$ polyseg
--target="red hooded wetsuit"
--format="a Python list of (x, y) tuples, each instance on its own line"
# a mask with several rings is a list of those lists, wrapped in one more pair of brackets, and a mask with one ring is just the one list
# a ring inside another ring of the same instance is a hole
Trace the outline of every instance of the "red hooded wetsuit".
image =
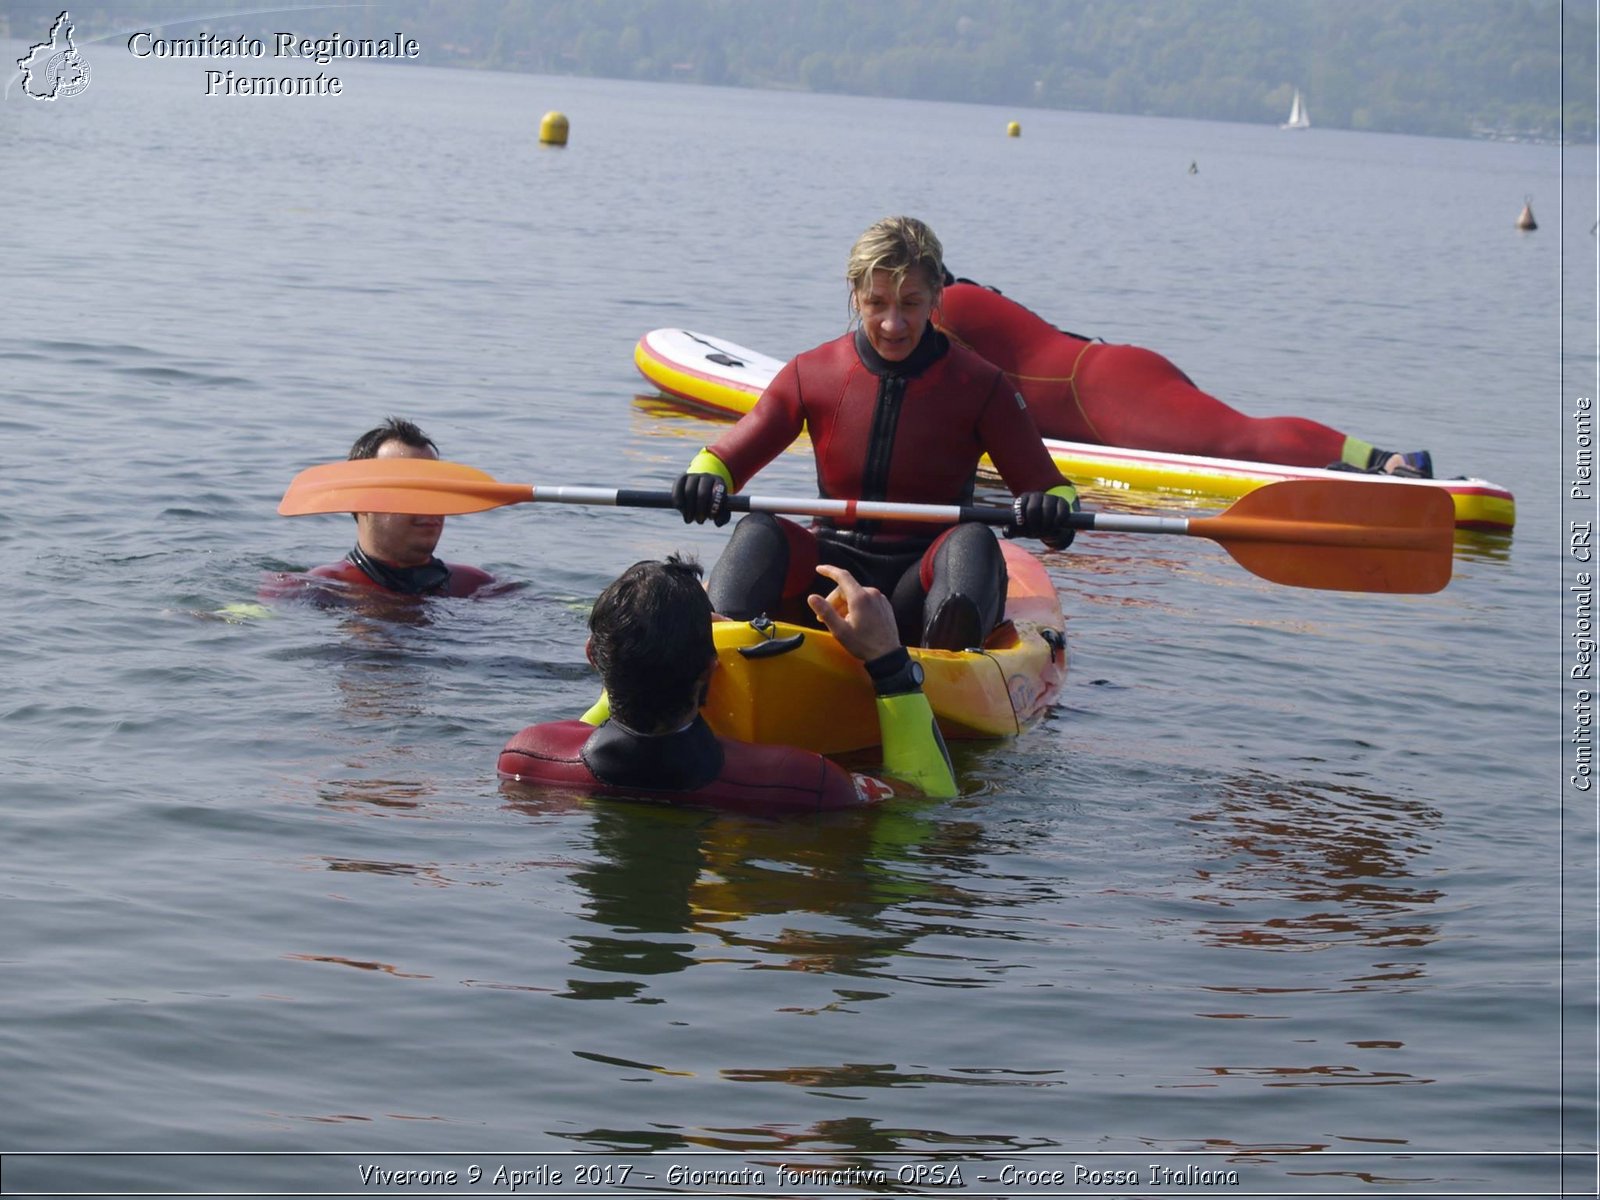
[(509, 741), (498, 758), (498, 775), (510, 781), (576, 790), (586, 794), (640, 799), (769, 815), (808, 813), (858, 807), (887, 797), (898, 791), (891, 783), (865, 776), (854, 776), (821, 755), (791, 747), (744, 743), (716, 736), (701, 717), (684, 730), (661, 736), (639, 735), (610, 720), (596, 728), (575, 719), (526, 727)]
[[(272, 575), (261, 591), (261, 598), (274, 600), (314, 594), (320, 599), (333, 595), (334, 589), (320, 587), (314, 580), (330, 580), (354, 589), (390, 596), (436, 596), (467, 597), (496, 582), (494, 577), (478, 568), (459, 564), (448, 564), (434, 558), (427, 568), (415, 569), (410, 572), (387, 568), (401, 586), (391, 587), (375, 578), (349, 557), (336, 563), (319, 566), (301, 574), (279, 573)], [(436, 582), (432, 577), (416, 578), (419, 572), (430, 568), (436, 577), (442, 572), (442, 579)], [(375, 570), (384, 570), (383, 564), (377, 564)], [(349, 590), (350, 595), (360, 594)]]
[[(1044, 491), (1067, 482), (1053, 463), (1019, 394), (994, 365), (931, 329), (905, 363), (886, 363), (860, 334), (846, 334), (787, 362), (750, 412), (708, 449), (730, 469), (736, 491), (806, 430), (813, 444), (821, 497), (953, 505), (971, 502), (979, 459), (987, 452), (1012, 492)], [(874, 550), (891, 551), (897, 543), (926, 544), (933, 536), (926, 524), (861, 521), (852, 527), (872, 537)]]
[(1251, 418), (1197, 388), (1181, 370), (1156, 352), (1134, 346), (1093, 342), (1060, 330), (1021, 305), (988, 288), (962, 280), (943, 288), (938, 325), (957, 343), (969, 347), (1002, 369), (1011, 387), (1023, 395), (1041, 432), (1047, 437), (1095, 444), (1322, 468), (1342, 458), (1346, 435), (1325, 425), (1294, 417)]
[[(496, 581), (493, 576), (478, 568), (461, 564), (443, 564), (449, 573), (444, 587), (429, 590), (420, 594), (456, 597), (465, 597)], [(359, 567), (347, 559), (336, 563), (313, 568), (307, 574), (314, 577), (332, 579), (357, 586), (386, 591), (391, 590), (369, 576)]]

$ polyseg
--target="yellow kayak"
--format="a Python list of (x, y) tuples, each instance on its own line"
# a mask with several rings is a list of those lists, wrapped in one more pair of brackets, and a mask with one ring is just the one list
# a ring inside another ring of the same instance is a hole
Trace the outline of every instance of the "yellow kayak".
[[(703, 714), (717, 733), (740, 740), (800, 746), (828, 755), (875, 746), (879, 740), (874, 691), (864, 668), (827, 631), (781, 623), (720, 621), (713, 627), (719, 659)], [(1020, 546), (1002, 541), (1009, 577), (1006, 618), (981, 649), (956, 652), (914, 648), (910, 652), (924, 667), (924, 689), (946, 739), (1012, 737), (1053, 701), (1067, 674), (1064, 619), (1057, 594), (1042, 563)]]

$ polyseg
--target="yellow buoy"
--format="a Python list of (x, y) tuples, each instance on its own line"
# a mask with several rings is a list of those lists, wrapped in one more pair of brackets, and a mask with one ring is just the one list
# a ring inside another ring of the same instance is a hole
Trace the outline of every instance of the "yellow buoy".
[(540, 123), (539, 141), (544, 145), (566, 146), (569, 130), (569, 121), (565, 114), (554, 110), (545, 114)]
[(1531, 199), (1525, 204), (1516, 222), (1516, 228), (1520, 230), (1529, 231), (1537, 229), (1537, 223), (1531, 210)]
[(1007, 136), (1015, 138), (1020, 137), (1021, 131), (1020, 123), (1016, 121), (1010, 121), (1007, 126)]

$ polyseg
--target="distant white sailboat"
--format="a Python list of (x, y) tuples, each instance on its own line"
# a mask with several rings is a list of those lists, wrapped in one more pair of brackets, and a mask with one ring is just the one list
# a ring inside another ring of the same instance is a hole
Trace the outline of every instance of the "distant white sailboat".
[(1301, 92), (1296, 88), (1294, 95), (1291, 111), (1288, 121), (1279, 126), (1284, 129), (1305, 129), (1310, 127), (1310, 121), (1303, 102)]

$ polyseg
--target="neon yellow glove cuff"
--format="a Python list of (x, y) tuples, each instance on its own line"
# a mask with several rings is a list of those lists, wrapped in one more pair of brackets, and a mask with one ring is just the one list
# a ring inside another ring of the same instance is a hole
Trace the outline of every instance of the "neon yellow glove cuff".
[(273, 610), (262, 604), (254, 602), (236, 602), (225, 605), (214, 613), (220, 618), (231, 623), (240, 623), (247, 620), (272, 618), (277, 615)]
[(876, 698), (885, 773), (912, 785), (929, 797), (946, 798), (957, 796), (958, 789), (946, 746), (935, 722), (930, 703), (921, 690)]
[(1371, 461), (1375, 448), (1373, 444), (1347, 435), (1341, 451), (1340, 461), (1363, 471), (1373, 465)]
[(586, 724), (598, 726), (610, 718), (610, 707), (608, 694), (603, 689), (597, 700), (579, 719)]
[(1045, 494), (1060, 497), (1076, 508), (1079, 501), (1078, 493), (1074, 485), (1070, 482), (1050, 488)]
[(735, 490), (733, 478), (729, 469), (710, 449), (702, 448), (693, 459), (687, 469), (687, 473), (704, 473), (719, 476), (725, 483), (730, 493)]

